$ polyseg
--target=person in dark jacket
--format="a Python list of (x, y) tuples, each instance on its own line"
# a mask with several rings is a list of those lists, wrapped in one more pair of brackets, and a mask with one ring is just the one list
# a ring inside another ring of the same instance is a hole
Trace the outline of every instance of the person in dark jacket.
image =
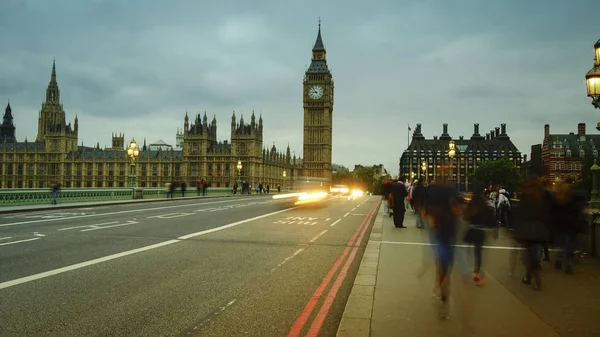
[(393, 211), (394, 226), (397, 228), (406, 228), (403, 223), (406, 210), (404, 201), (408, 194), (406, 188), (404, 184), (403, 178), (402, 178), (392, 185)]
[(385, 213), (386, 215), (390, 215), (391, 211), (391, 206), (389, 201), (391, 193), (392, 193), (392, 180), (390, 179), (385, 179), (383, 182), (382, 186), (382, 190), (384, 206)]

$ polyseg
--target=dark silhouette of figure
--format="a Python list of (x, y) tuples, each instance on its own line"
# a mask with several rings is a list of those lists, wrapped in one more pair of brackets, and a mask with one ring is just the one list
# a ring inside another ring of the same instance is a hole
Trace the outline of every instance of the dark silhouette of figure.
[(406, 210), (404, 201), (407, 196), (407, 192), (406, 188), (402, 179), (392, 185), (393, 207), (393, 214), (394, 226), (397, 228), (406, 228), (403, 223)]

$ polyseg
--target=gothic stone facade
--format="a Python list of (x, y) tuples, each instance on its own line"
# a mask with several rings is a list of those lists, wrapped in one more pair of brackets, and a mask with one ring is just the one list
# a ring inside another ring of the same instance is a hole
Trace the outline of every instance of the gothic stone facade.
[[(440, 181), (447, 180), (452, 173), (451, 181), (462, 191), (468, 191), (470, 182), (468, 177), (481, 163), (491, 160), (497, 160), (503, 158), (507, 158), (512, 161), (515, 167), (520, 168), (522, 158), (521, 153), (512, 142), (506, 131), (506, 125), (502, 124), (483, 136), (479, 133), (479, 124), (474, 124), (474, 132), (470, 139), (465, 139), (462, 135), (457, 139), (453, 139), (448, 132), (448, 125), (444, 123), (442, 135), (426, 140), (421, 131), (421, 124), (417, 124), (410, 146), (405, 150), (400, 159), (400, 175), (409, 179), (414, 178), (429, 181)], [(452, 163), (452, 170), (450, 170), (450, 160), (448, 155), (449, 143), (452, 139), (455, 143), (455, 149), (456, 153)], [(423, 173), (422, 163), (426, 163), (426, 169)]]
[[(181, 150), (153, 150), (144, 145), (134, 167), (139, 187), (162, 187), (168, 182), (184, 182), (189, 186), (193, 186), (204, 177), (213, 187), (231, 187), (240, 173), (241, 180), (254, 184), (261, 183), (274, 187), (280, 184), (290, 188), (298, 177), (317, 177), (331, 180), (331, 146), (333, 98), (333, 79), (328, 69), (319, 25), (317, 39), (312, 52), (312, 62), (304, 77), (304, 153), (306, 160), (292, 156), (289, 145), (284, 154), (274, 146), (269, 150), (263, 147), (263, 119), (252, 114), (248, 124), (241, 115), (238, 122), (234, 111), (231, 122), (231, 141), (217, 142), (216, 116), (209, 123), (205, 112), (203, 117), (196, 115), (191, 121), (187, 113), (184, 118), (183, 136), (178, 136), (178, 142), (182, 140)], [(98, 143), (94, 148), (78, 145), (78, 119), (76, 115), (73, 125), (67, 122), (56, 77), (56, 67), (53, 62), (50, 82), (46, 91), (46, 97), (39, 114), (37, 139), (33, 142), (16, 142), (12, 108), (7, 106), (0, 130), (0, 188), (45, 188), (56, 182), (65, 187), (127, 187), (130, 161), (125, 152), (126, 143), (124, 134), (112, 134), (112, 147), (101, 149)], [(242, 162), (243, 169), (239, 173), (236, 167), (238, 160)], [(283, 171), (287, 174), (284, 182)]]
[(311, 63), (305, 74), (303, 85), (304, 124), (303, 133), (303, 152), (304, 156), (303, 167), (303, 175), (308, 177), (319, 178), (329, 182), (332, 182), (332, 127), (333, 121), (332, 117), (334, 100), (334, 82), (326, 61), (326, 51), (321, 36), (320, 23), (317, 38), (313, 48)]

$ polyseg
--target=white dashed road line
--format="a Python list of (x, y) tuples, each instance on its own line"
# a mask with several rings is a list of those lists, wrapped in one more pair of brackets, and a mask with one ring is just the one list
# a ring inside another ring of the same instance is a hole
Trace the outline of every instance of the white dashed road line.
[(332, 227), (334, 226), (342, 220), (343, 219), (339, 219), (337, 220), (333, 223), (329, 226)]
[[(39, 237), (37, 238), (27, 239), (23, 240), (13, 241), (11, 242), (1, 243), (0, 246), (2, 246), (14, 244), (26, 242), (33, 241), (41, 239)], [(1, 290), (1, 286), (0, 288)]]
[(318, 238), (327, 232), (329, 230), (324, 230), (318, 234), (312, 239), (310, 241), (311, 243), (315, 242)]

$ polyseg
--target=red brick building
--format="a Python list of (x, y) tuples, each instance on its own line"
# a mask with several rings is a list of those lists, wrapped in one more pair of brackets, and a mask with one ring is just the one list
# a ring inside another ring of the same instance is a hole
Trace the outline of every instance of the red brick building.
[(590, 135), (586, 134), (586, 127), (585, 123), (579, 123), (577, 129), (577, 133), (572, 132), (568, 134), (551, 134), (549, 124), (544, 125), (544, 138), (542, 146), (542, 162), (544, 175), (552, 179), (572, 177), (576, 179), (580, 178), (582, 165), (585, 158), (597, 158), (600, 147), (600, 135)]

